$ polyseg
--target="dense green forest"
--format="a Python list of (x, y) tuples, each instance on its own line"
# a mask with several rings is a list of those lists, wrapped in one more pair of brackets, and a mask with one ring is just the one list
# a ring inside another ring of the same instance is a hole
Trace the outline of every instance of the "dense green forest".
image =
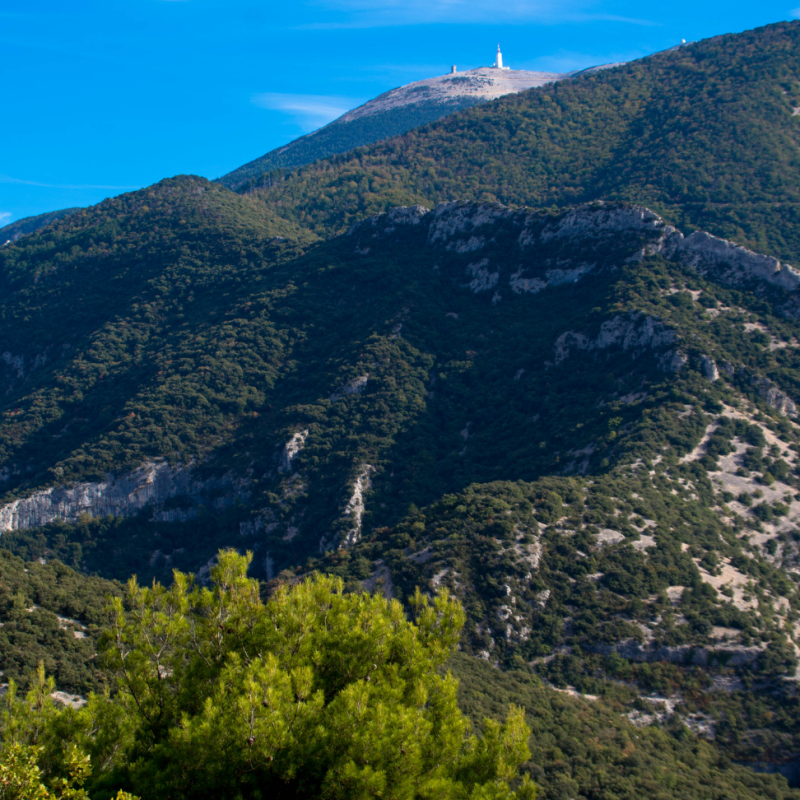
[(1, 765), (3, 786), (49, 798), (48, 785), (63, 796), (128, 798), (131, 791), (143, 797), (300, 797), (425, 797), (514, 799), (592, 797), (721, 798), (796, 798), (781, 780), (737, 766), (679, 725), (638, 729), (602, 700), (577, 700), (549, 689), (522, 663), (504, 673), (455, 651), (465, 616), (458, 602), (441, 590), (432, 601), (418, 591), (409, 604), (411, 622), (401, 604), (377, 594), (344, 593), (341, 579), (319, 576), (274, 591), (265, 604), (256, 583), (245, 576), (249, 559), (230, 551), (221, 553), (209, 588), (195, 586), (190, 577), (176, 572), (173, 587), (141, 588), (135, 581), (109, 606), (110, 624), (100, 642), (101, 655), (115, 688), (114, 695), (92, 695), (84, 708), (58, 707), (47, 698), (54, 685), (41, 667), (26, 696), (10, 688), (0, 726), (6, 747)]
[(734, 35), (715, 37), (570, 81), (563, 81), (480, 105), (394, 139), (305, 167), (279, 179), (268, 173), (239, 190), (257, 190), (270, 209), (315, 231), (339, 231), (356, 219), (398, 205), (439, 203), (452, 200), (495, 201), (518, 206), (561, 207), (601, 198), (629, 200), (653, 208), (681, 229), (703, 229), (791, 261), (800, 262), (798, 211), (798, 139), (800, 122), (793, 110), (800, 105), (800, 25), (792, 21)]
[(53, 686), (40, 667), (34, 687), (22, 699), (11, 684), (0, 729), (6, 748), (0, 786), (13, 797), (42, 796), (13, 785), (24, 783), (56, 783), (79, 777), (97, 799), (134, 791), (144, 797), (207, 798), (317, 797), (342, 798), (379, 796), (396, 799), (437, 795), (452, 800), (534, 800), (537, 791), (528, 776), (517, 779), (518, 768), (530, 755), (523, 709), (509, 706), (504, 724), (488, 718), (477, 738), (457, 703), (457, 681), (440, 670), (456, 648), (463, 621), (461, 605), (441, 591), (432, 602), (418, 592), (411, 622), (400, 603), (364, 593), (343, 593), (342, 580), (318, 575), (262, 602), (257, 582), (245, 577), (251, 558), (227, 550), (212, 571), (212, 588), (194, 587), (189, 576), (176, 572), (173, 587), (141, 588), (131, 579), (125, 601), (117, 597), (110, 606), (112, 621), (100, 644), (103, 661), (114, 678), (115, 694), (93, 695), (83, 710), (56, 709), (46, 696)]
[(480, 98), (462, 97), (444, 101), (423, 101), (363, 116), (348, 122), (335, 121), (316, 131), (268, 153), (220, 178), (218, 182), (230, 189), (237, 189), (266, 173), (273, 173), (271, 180), (279, 180), (282, 174), (275, 171), (292, 169), (402, 134), (482, 102)]
[(99, 691), (108, 683), (104, 669), (94, 661), (99, 633), (108, 620), (105, 608), (108, 597), (120, 594), (119, 585), (98, 577), (87, 577), (56, 561), (46, 564), (35, 561), (26, 562), (6, 550), (0, 550), (0, 667), (5, 682), (12, 680), (26, 686), (41, 660), (49, 674), (53, 676), (60, 690), (79, 693), (91, 690)]
[[(4, 438), (10, 464), (38, 466), (7, 475), (7, 501), (22, 501), (51, 481), (105, 479), (105, 473), (163, 457), (181, 469), (196, 458), (198, 480), (233, 472), (242, 483), (213, 485), (208, 495), (177, 494), (130, 517), (87, 517), (4, 533), (4, 545), (28, 560), (58, 558), (73, 568), (110, 577), (170, 580), (174, 568), (202, 574), (218, 548), (238, 542), (256, 552), (251, 571), (270, 591), (312, 570), (340, 575), (351, 592), (372, 586), (407, 601), (418, 587), (448, 586), (466, 605), (463, 651), (512, 669), (524, 663), (547, 684), (599, 696), (612, 713), (656, 717), (660, 696), (674, 706), (672, 725), (715, 725), (716, 759), (791, 764), (800, 742), (785, 676), (798, 668), (792, 641), (800, 603), (793, 576), (797, 557), (798, 428), (763, 390), (765, 380), (795, 396), (798, 371), (792, 305), (785, 291), (756, 278), (708, 268), (704, 273), (663, 254), (640, 255), (667, 231), (656, 218), (626, 204), (591, 206), (570, 213), (511, 212), (499, 206), (451, 206), (430, 214), (408, 210), (365, 222), (348, 235), (317, 244), (277, 240), (258, 202), (195, 179), (179, 179), (129, 197), (103, 239), (104, 215), (65, 222), (6, 252), (14, 288), (3, 311), (30, 372), (10, 375)], [(145, 246), (124, 250), (143, 201), (170, 204), (157, 260)], [(39, 367), (34, 357), (52, 343), (51, 318), (67, 312), (84, 321), (83, 340)], [(346, 504), (370, 464), (368, 500), (357, 523)], [(68, 256), (62, 242), (97, 242), (97, 260), (74, 247)], [(285, 446), (299, 431), (305, 435), (287, 470)], [(728, 491), (731, 469), (748, 491)], [(210, 232), (220, 225), (226, 249), (218, 249)], [(128, 280), (136, 295), (107, 291)], [(709, 358), (720, 366), (715, 381), (704, 370)], [(110, 426), (93, 423), (111, 405)], [(647, 663), (660, 647), (668, 656), (663, 663)], [(242, 202), (242, 217), (224, 216)], [(82, 279), (103, 269), (103, 281)], [(714, 582), (725, 568), (733, 580)]]
[(79, 208), (68, 208), (21, 219), (0, 228), (0, 244), (4, 244), (9, 241), (15, 241), (22, 236), (33, 232), (53, 222), (77, 212)]
[[(699, 43), (598, 74), (483, 105), (380, 145), (262, 181), (239, 194), (200, 178), (180, 176), (65, 217), (0, 249), (0, 670), (23, 689), (8, 691), (4, 739), (30, 781), (75, 780), (100, 799), (124, 790), (155, 797), (162, 777), (177, 798), (192, 773), (207, 795), (224, 796), (258, 751), (251, 797), (278, 774), (301, 794), (347, 796), (344, 777), (368, 792), (395, 783), (396, 747), (379, 775), (324, 759), (328, 706), (349, 681), (334, 670), (316, 675), (324, 699), (310, 710), (304, 737), (274, 775), (260, 736), (226, 739), (248, 688), (241, 667), (259, 626), (209, 629), (226, 568), (259, 620), (292, 597), (329, 590), (342, 614), (394, 615), (397, 632), (429, 596), (459, 621), (427, 663), (424, 692), (446, 694), (449, 724), (466, 733), (439, 785), (456, 798), (491, 780), (499, 796), (530, 792), (529, 774), (544, 798), (680, 797), (795, 797), (800, 746), (795, 679), (800, 651), (800, 318), (795, 271), (702, 234), (686, 239), (665, 224), (702, 227), (781, 258), (794, 258), (795, 54), (800, 22)], [(155, 621), (177, 641), (168, 666), (132, 656), (140, 672), (125, 672), (109, 644), (135, 643), (121, 654), (146, 652), (141, 634)], [(532, 735), (509, 762), (470, 760), (493, 740), (510, 704), (526, 709), (510, 716), (516, 742), (527, 724)], [(189, 754), (208, 746), (243, 759), (231, 774), (189, 772)], [(385, 676), (397, 715), (439, 713)], [(45, 699), (53, 689), (95, 696), (84, 709), (59, 711)], [(48, 716), (49, 740), (31, 740), (30, 703)], [(464, 202), (401, 208), (360, 220), (393, 204), (458, 198)], [(186, 631), (226, 641), (214, 659)], [(227, 707), (222, 669), (229, 669), (238, 694)], [(296, 680), (282, 664), (284, 689)]]

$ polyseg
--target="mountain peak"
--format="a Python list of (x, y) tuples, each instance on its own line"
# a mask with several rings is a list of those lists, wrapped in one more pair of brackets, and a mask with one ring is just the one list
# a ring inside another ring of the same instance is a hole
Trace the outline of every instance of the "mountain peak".
[(568, 77), (572, 73), (561, 73), (519, 70), (493, 67), (481, 67), (461, 72), (454, 72), (414, 82), (391, 90), (346, 113), (330, 125), (349, 123), (366, 116), (382, 113), (395, 108), (433, 101), (443, 103), (466, 99), (486, 101), (547, 84)]
[(341, 116), (321, 129), (274, 150), (220, 178), (218, 182), (231, 189), (238, 190), (265, 173), (278, 169), (290, 169), (402, 134), (451, 114), (485, 102), (569, 78), (613, 64), (581, 71), (561, 73), (512, 69), (503, 65), (500, 51), (493, 67), (484, 66), (458, 73), (455, 65), (450, 73), (409, 83), (386, 92)]

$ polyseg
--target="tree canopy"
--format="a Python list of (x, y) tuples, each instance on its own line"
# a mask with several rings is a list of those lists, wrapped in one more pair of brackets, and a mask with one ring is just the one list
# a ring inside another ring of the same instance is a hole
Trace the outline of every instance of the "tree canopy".
[(121, 790), (158, 798), (453, 798), (535, 798), (535, 787), (526, 778), (514, 792), (510, 786), (528, 755), (529, 730), (521, 710), (512, 706), (505, 723), (487, 719), (480, 737), (471, 732), (469, 719), (457, 707), (457, 681), (441, 667), (455, 651), (465, 616), (460, 604), (443, 590), (433, 601), (418, 592), (412, 602), (413, 622), (399, 603), (377, 595), (344, 593), (341, 579), (321, 575), (279, 590), (264, 603), (257, 583), (246, 576), (252, 556), (225, 550), (212, 572), (212, 586), (204, 587), (178, 571), (172, 586), (128, 584), (126, 597), (110, 599), (112, 623), (100, 642), (109, 668), (116, 679), (115, 693), (92, 697), (84, 708), (56, 710), (46, 698), (51, 688), (42, 672), (25, 701), (10, 691), (3, 725), (3, 769), (41, 769), (46, 781), (60, 785), (76, 772), (94, 797), (108, 797)]

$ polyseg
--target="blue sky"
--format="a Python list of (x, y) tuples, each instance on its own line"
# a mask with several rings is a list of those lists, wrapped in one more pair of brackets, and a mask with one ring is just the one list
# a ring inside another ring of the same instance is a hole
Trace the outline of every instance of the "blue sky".
[(498, 41), (511, 68), (564, 71), (606, 62), (634, 59), (679, 43), (800, 17), (794, 1), (680, 0), (656, 4), (630, 0), (368, 0), (21, 0), (0, 0), (0, 45), (4, 109), (0, 129), (0, 224), (57, 208), (87, 205), (181, 172), (216, 177), (335, 118), (345, 110), (395, 86), (448, 71), (452, 63), (463, 69), (490, 64)]

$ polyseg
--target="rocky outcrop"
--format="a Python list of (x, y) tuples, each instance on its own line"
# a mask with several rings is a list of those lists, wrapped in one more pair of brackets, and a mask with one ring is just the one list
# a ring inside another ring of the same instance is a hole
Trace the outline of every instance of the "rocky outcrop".
[(186, 496), (196, 503), (206, 502), (220, 509), (237, 501), (249, 499), (248, 479), (238, 480), (231, 475), (205, 480), (196, 480), (188, 469), (163, 462), (147, 462), (139, 468), (121, 476), (109, 474), (103, 482), (87, 482), (51, 488), (36, 492), (28, 497), (16, 500), (0, 508), (0, 533), (43, 526), (56, 521), (75, 522), (83, 515), (125, 517), (135, 515), (147, 507), (152, 507), (155, 520), (172, 521), (188, 519), (196, 514), (195, 509), (159, 509), (161, 505), (171, 498)]
[(368, 375), (363, 375), (352, 379), (331, 394), (329, 398), (331, 402), (336, 402), (346, 396), (359, 394), (366, 388), (368, 381)]
[[(644, 207), (614, 203), (596, 202), (577, 207), (557, 216), (526, 209), (514, 211), (498, 203), (471, 204), (452, 202), (438, 205), (431, 211), (421, 206), (396, 208), (353, 225), (348, 234), (360, 237), (357, 252), (370, 252), (365, 241), (395, 231), (399, 225), (428, 226), (427, 243), (431, 247), (459, 254), (471, 253), (484, 248), (500, 236), (513, 235), (523, 260), (538, 249), (587, 249), (606, 254), (606, 266), (657, 255), (677, 260), (703, 274), (713, 273), (714, 278), (734, 285), (756, 281), (768, 283), (791, 293), (800, 288), (800, 271), (773, 257), (759, 254), (739, 245), (704, 232), (695, 232), (687, 236), (665, 223), (659, 215)], [(516, 294), (536, 293), (545, 288), (578, 281), (599, 265), (569, 263), (571, 252), (562, 264), (559, 254), (549, 255), (531, 273), (528, 263), (506, 267), (511, 288)], [(790, 312), (800, 315), (800, 303), (798, 309)], [(506, 280), (501, 269), (499, 278)]]
[(594, 268), (595, 264), (584, 264), (571, 269), (556, 269), (546, 270), (543, 277), (525, 277), (523, 267), (509, 277), (509, 285), (515, 294), (529, 293), (534, 294), (548, 287), (558, 286), (579, 281)]
[(455, 250), (459, 252), (478, 249), (484, 242), (484, 238), (470, 237), (474, 242), (469, 248), (459, 249), (459, 237), (501, 220), (514, 216), (514, 212), (498, 203), (468, 204), (452, 202), (437, 205), (432, 214), (433, 216), (428, 235), (428, 245), (443, 245), (446, 250)]
[(719, 371), (715, 362), (710, 356), (704, 355), (701, 359), (701, 370), (703, 374), (709, 381), (714, 382), (719, 378)]
[(675, 253), (681, 261), (704, 273), (713, 268), (725, 270), (726, 281), (734, 283), (752, 280), (763, 281), (791, 292), (800, 288), (800, 272), (787, 264), (783, 264), (774, 257), (761, 255), (728, 241), (704, 232), (695, 232), (684, 239), (682, 234), (676, 232), (671, 239), (675, 242)]
[(741, 367), (737, 370), (733, 365), (724, 361), (721, 366), (723, 374), (731, 381), (738, 380), (745, 386), (750, 385), (767, 406), (789, 417), (798, 417), (798, 410), (795, 402), (770, 379), (760, 375), (751, 373), (748, 369)]
[(364, 590), (370, 593), (380, 593), (387, 599), (393, 599), (393, 584), (390, 571), (382, 559), (375, 562), (376, 570), (367, 578), (361, 581)]
[(398, 227), (419, 225), (425, 216), (431, 212), (429, 208), (419, 205), (408, 207), (404, 206), (396, 207), (383, 214), (375, 215), (359, 221), (350, 226), (346, 235), (353, 236), (366, 233), (371, 229), (380, 228), (381, 233), (386, 234), (393, 233)]
[(466, 286), (475, 294), (493, 289), (497, 284), (499, 280), (499, 272), (488, 269), (489, 260), (485, 258), (477, 262), (473, 263), (467, 266), (466, 271), (471, 280)]
[(763, 281), (792, 293), (800, 287), (800, 272), (790, 265), (781, 263), (777, 258), (756, 253), (732, 242), (701, 231), (695, 232), (685, 237), (682, 233), (660, 221), (660, 235), (658, 241), (643, 248), (636, 257), (652, 254), (661, 254), (668, 258), (676, 259), (704, 274), (712, 272), (727, 283), (736, 284), (753, 281)]
[(391, 90), (346, 113), (331, 125), (347, 124), (355, 120), (397, 109), (411, 107), (419, 103), (445, 103), (464, 98), (485, 101), (571, 77), (575, 73), (553, 73), (523, 70), (499, 70), (488, 66), (424, 79)]
[[(603, 323), (596, 337), (590, 338), (584, 333), (569, 331), (561, 335), (557, 340), (554, 347), (556, 366), (567, 359), (573, 350), (592, 351), (618, 347), (636, 357), (646, 351), (664, 348), (673, 345), (676, 340), (676, 333), (655, 317), (643, 315), (625, 315), (616, 317)], [(674, 371), (675, 352), (669, 350), (664, 369)]]
[(281, 454), (280, 464), (278, 468), (278, 472), (290, 472), (295, 458), (302, 448), (310, 431), (306, 430), (295, 432), (291, 438), (285, 445)]
[(787, 416), (792, 417), (797, 416), (797, 409), (796, 405), (784, 392), (777, 388), (773, 382), (767, 378), (758, 376), (754, 376), (751, 381), (760, 396), (768, 406)]
[(594, 237), (600, 234), (604, 236), (616, 236), (624, 232), (632, 233), (636, 235), (650, 234), (656, 241), (660, 241), (662, 230), (665, 226), (661, 217), (645, 207), (608, 204), (600, 202), (580, 206), (571, 210), (545, 225), (544, 229), (537, 236), (534, 229), (527, 228), (520, 234), (519, 243), (522, 248), (530, 246), (539, 240), (546, 242), (552, 239), (572, 239), (589, 235)]
[(341, 541), (341, 546), (352, 546), (361, 538), (362, 520), (365, 509), (364, 495), (371, 487), (370, 475), (375, 471), (371, 465), (365, 463), (354, 482), (352, 494), (344, 510), (343, 517), (350, 520), (351, 526)]

